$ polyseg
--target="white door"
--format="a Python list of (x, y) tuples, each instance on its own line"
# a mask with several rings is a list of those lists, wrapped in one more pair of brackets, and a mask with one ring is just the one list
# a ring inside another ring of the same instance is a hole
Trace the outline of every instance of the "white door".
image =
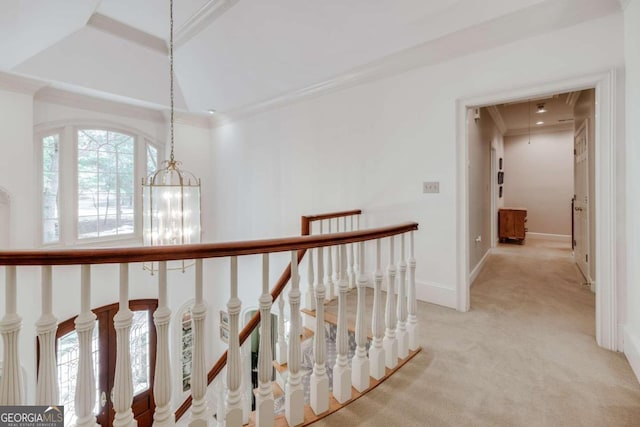
[(575, 194), (574, 209), (573, 213), (574, 217), (574, 255), (575, 261), (587, 282), (591, 283), (589, 269), (589, 254), (590, 250), (589, 245), (589, 202), (588, 139), (588, 119), (585, 120), (574, 135), (574, 180)]

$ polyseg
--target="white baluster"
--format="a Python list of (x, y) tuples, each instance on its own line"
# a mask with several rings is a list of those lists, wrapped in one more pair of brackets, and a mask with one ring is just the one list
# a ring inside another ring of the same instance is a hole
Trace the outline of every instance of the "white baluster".
[(376, 239), (376, 265), (374, 287), (374, 296), (372, 314), (372, 325), (373, 341), (369, 351), (369, 356), (371, 364), (371, 376), (376, 379), (381, 379), (385, 374), (385, 351), (383, 345), (384, 325), (383, 320), (382, 297), (381, 291), (382, 287), (383, 275), (381, 267), (381, 239)]
[(159, 278), (158, 307), (153, 315), (154, 322), (156, 329), (157, 338), (156, 359), (153, 394), (156, 407), (153, 417), (153, 423), (154, 427), (162, 427), (175, 425), (175, 416), (171, 408), (172, 386), (169, 341), (169, 331), (171, 315), (171, 311), (167, 305), (167, 261), (159, 261), (158, 266)]
[(406, 282), (407, 263), (405, 257), (405, 235), (401, 234), (401, 246), (400, 257), (398, 265), (399, 275), (397, 306), (397, 322), (396, 337), (398, 345), (398, 357), (402, 359), (406, 358), (408, 355), (408, 336), (406, 327), (407, 317)]
[[(355, 288), (356, 279), (355, 268), (355, 258), (354, 249), (355, 243), (350, 243), (348, 246), (349, 251), (348, 252), (348, 269), (349, 289)], [(350, 216), (350, 231), (354, 231), (354, 216)]]
[(17, 313), (17, 301), (16, 266), (6, 266), (5, 297), (5, 314), (0, 322), (0, 330), (3, 340), (3, 366), (2, 375), (0, 379), (0, 405), (21, 405), (23, 393), (22, 374), (19, 359), (18, 349), (19, 341), (19, 333), (21, 329), (21, 318)]
[[(333, 248), (330, 246), (326, 248), (327, 252), (327, 269), (326, 273), (324, 277), (324, 283), (326, 291), (326, 299), (331, 300), (335, 298), (334, 286), (333, 279), (333, 273), (334, 269), (333, 262)], [(332, 225), (331, 218), (328, 221), (328, 233), (331, 234), (332, 230), (331, 223)]]
[[(285, 389), (285, 416), (287, 421), (290, 426), (294, 426), (303, 423), (304, 419), (304, 393), (300, 369), (301, 361), (301, 348), (300, 337), (301, 333), (300, 320), (300, 298), (297, 251), (291, 251), (291, 288), (289, 292), (290, 317), (290, 327), (288, 355), (288, 368), (289, 372)], [(309, 255), (311, 258), (311, 251)]]
[(284, 289), (278, 298), (278, 338), (276, 352), (276, 360), (278, 364), (282, 365), (287, 363), (287, 346), (285, 338), (285, 296)]
[(317, 255), (318, 256), (317, 263), (318, 270), (317, 284), (315, 291), (317, 308), (316, 313), (316, 322), (314, 340), (314, 353), (315, 361), (312, 373), (310, 377), (310, 405), (313, 411), (316, 415), (324, 412), (329, 409), (329, 387), (325, 364), (326, 352), (326, 342), (324, 320), (324, 309), (325, 287), (323, 283), (324, 266), (323, 253), (323, 248), (317, 248)]
[(272, 298), (269, 292), (269, 254), (263, 254), (262, 263), (263, 263), (262, 276), (262, 294), (259, 301), (260, 314), (261, 318), (260, 325), (260, 336), (258, 360), (258, 388), (255, 395), (256, 399), (256, 427), (274, 426), (274, 401), (272, 385), (272, 379), (273, 361), (271, 343), (271, 314)]
[(90, 310), (91, 298), (91, 265), (81, 265), (81, 308), (80, 313), (74, 321), (79, 343), (79, 359), (74, 401), (76, 417), (77, 416), (76, 427), (93, 427), (98, 426), (93, 410), (96, 400), (96, 382), (93, 365), (93, 354), (92, 343), (93, 331), (95, 327), (96, 315)]
[(120, 263), (120, 270), (119, 297), (119, 309), (113, 319), (117, 338), (115, 375), (112, 397), (113, 407), (115, 411), (115, 417), (113, 423), (114, 427), (136, 427), (138, 422), (134, 419), (132, 409), (133, 393), (132, 370), (130, 358), (130, 332), (133, 315), (129, 308), (128, 290), (129, 288), (128, 263)]
[(340, 245), (338, 263), (339, 267), (338, 306), (337, 347), (337, 357), (333, 372), (333, 394), (335, 398), (339, 403), (343, 403), (351, 399), (351, 370), (348, 363), (348, 337), (347, 314), (347, 296), (348, 288), (346, 249), (346, 245)]
[(210, 415), (208, 410), (206, 397), (207, 377), (205, 361), (205, 345), (204, 326), (207, 313), (207, 309), (203, 299), (203, 260), (198, 258), (195, 262), (195, 301), (192, 311), (193, 336), (191, 389), (192, 399), (192, 407), (189, 422), (189, 427), (201, 427), (210, 425)]
[(228, 391), (226, 401), (226, 412), (225, 421), (227, 427), (239, 427), (243, 425), (242, 378), (241, 354), (240, 350), (239, 333), (239, 320), (241, 309), (241, 302), (238, 296), (238, 276), (237, 257), (234, 256), (230, 258), (230, 273), (231, 295), (227, 304), (227, 308), (229, 316), (229, 335), (227, 365), (227, 383)]
[(385, 349), (386, 367), (393, 368), (397, 365), (398, 347), (397, 339), (395, 335), (396, 323), (395, 290), (396, 270), (394, 256), (394, 236), (390, 236), (389, 241), (390, 256), (389, 265), (387, 270), (388, 276), (388, 280), (386, 306), (385, 315), (386, 328), (383, 343)]
[(416, 261), (414, 257), (414, 231), (410, 231), (410, 257), (408, 261), (409, 272), (408, 283), (408, 323), (407, 327), (408, 335), (408, 345), (410, 350), (416, 350), (418, 347), (418, 341), (417, 337), (418, 333), (417, 310), (416, 292), (415, 285), (415, 277)]
[(359, 242), (358, 247), (357, 291), (356, 334), (356, 340), (357, 346), (355, 354), (352, 361), (352, 382), (354, 387), (361, 392), (367, 389), (370, 384), (370, 368), (369, 359), (367, 358), (366, 345), (367, 338), (365, 317), (366, 315), (366, 287), (368, 282), (365, 270), (365, 242)]
[(314, 292), (314, 284), (315, 276), (314, 269), (313, 252), (313, 248), (307, 249), (307, 284), (308, 284), (306, 296), (305, 306), (307, 309), (314, 310), (316, 309), (316, 304)]
[(58, 390), (56, 356), (56, 341), (57, 319), (53, 314), (52, 287), (52, 266), (42, 266), (41, 301), (42, 306), (41, 311), (41, 316), (36, 324), (40, 349), (40, 356), (37, 383), (36, 400), (36, 404), (41, 405), (58, 405)]

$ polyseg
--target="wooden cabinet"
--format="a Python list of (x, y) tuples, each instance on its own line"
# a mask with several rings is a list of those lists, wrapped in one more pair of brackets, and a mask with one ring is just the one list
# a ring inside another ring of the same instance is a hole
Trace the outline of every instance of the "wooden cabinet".
[(527, 210), (523, 208), (503, 208), (499, 210), (499, 239), (502, 241), (509, 239), (524, 241), (526, 237), (526, 224)]

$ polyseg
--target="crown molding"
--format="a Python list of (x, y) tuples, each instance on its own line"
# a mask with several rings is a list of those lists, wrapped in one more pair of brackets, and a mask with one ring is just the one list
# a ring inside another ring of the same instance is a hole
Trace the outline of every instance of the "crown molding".
[(508, 130), (504, 136), (508, 137), (512, 136), (516, 136), (540, 134), (560, 132), (570, 131), (574, 130), (574, 122), (569, 122), (567, 123), (563, 123), (545, 126), (537, 126), (530, 129), (526, 128), (512, 129)]
[(137, 29), (107, 16), (95, 12), (90, 18), (87, 25), (101, 31), (128, 41), (155, 51), (164, 55), (168, 55), (168, 48), (165, 40)]
[(622, 10), (625, 11), (628, 6), (631, 2), (631, 0), (619, 0), (620, 5)]
[(566, 99), (566, 104), (573, 108), (576, 104), (578, 99), (579, 99), (581, 92), (582, 91), (575, 91), (569, 93)]
[(33, 95), (40, 90), (49, 84), (41, 80), (31, 78), (0, 71), (0, 90), (5, 90), (11, 92), (23, 93), (24, 94)]
[(164, 115), (160, 109), (134, 105), (129, 104), (113, 100), (109, 100), (94, 96), (74, 92), (58, 88), (51, 87), (47, 87), (38, 91), (34, 97), (36, 101), (45, 102), (98, 112), (113, 115), (150, 121), (160, 123), (165, 123)]
[(492, 118), (496, 126), (500, 132), (504, 136), (507, 132), (507, 127), (500, 112), (498, 108), (494, 104), (494, 106), (485, 107)]
[[(186, 112), (174, 112), (174, 122), (177, 124), (183, 124), (188, 126), (201, 128), (206, 129), (211, 129), (213, 126), (213, 120), (212, 116), (207, 113), (207, 115), (190, 113)], [(167, 122), (169, 121), (167, 118)]]
[(185, 44), (192, 38), (198, 34), (226, 12), (240, 0), (210, 0), (197, 11), (182, 25), (176, 30), (175, 45), (178, 46)]

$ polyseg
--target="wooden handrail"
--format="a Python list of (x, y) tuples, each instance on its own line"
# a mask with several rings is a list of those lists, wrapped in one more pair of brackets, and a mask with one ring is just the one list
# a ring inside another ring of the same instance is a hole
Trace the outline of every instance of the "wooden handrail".
[(351, 216), (355, 215), (359, 215), (363, 212), (359, 209), (354, 210), (345, 211), (337, 212), (312, 215), (301, 216), (301, 235), (305, 236), (311, 234), (311, 223), (315, 221)]
[(286, 238), (222, 243), (150, 247), (121, 248), (38, 251), (0, 251), (0, 265), (26, 266), (43, 265), (68, 265), (91, 264), (126, 263), (212, 258), (270, 253), (338, 245), (366, 241), (400, 234), (418, 229), (418, 223), (412, 222), (398, 225), (355, 231), (319, 235), (299, 236)]

